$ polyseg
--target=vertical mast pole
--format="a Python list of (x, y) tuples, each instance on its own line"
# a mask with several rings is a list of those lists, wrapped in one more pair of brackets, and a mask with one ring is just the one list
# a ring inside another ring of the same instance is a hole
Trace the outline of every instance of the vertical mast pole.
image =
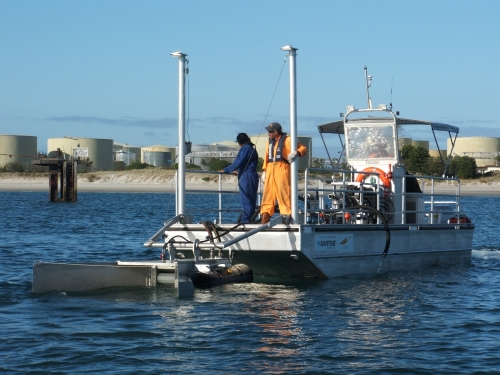
[(176, 191), (176, 215), (185, 214), (185, 156), (186, 152), (185, 135), (185, 79), (186, 71), (185, 67), (187, 55), (179, 51), (171, 53), (171, 55), (178, 58), (179, 75), (178, 94), (179, 98), (178, 113), (178, 157), (177, 155), (178, 163), (177, 182)]
[(367, 72), (367, 66), (364, 66), (365, 76), (366, 88), (366, 92), (368, 109), (372, 109), (372, 105), (371, 100), (369, 93), (369, 87), (371, 86), (372, 76), (369, 76)]
[[(292, 152), (296, 150), (298, 145), (297, 136), (297, 111), (296, 88), (296, 54), (297, 48), (292, 47), (290, 44), (281, 48), (283, 50), (289, 52), (290, 80), (290, 126), (291, 148)], [(291, 200), (292, 222), (298, 222), (298, 161), (291, 164)]]

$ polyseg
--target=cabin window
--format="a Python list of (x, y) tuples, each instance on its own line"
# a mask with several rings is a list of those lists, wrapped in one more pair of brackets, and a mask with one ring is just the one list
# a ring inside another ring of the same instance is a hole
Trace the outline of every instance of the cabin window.
[(371, 126), (361, 127), (359, 126), (347, 127), (346, 131), (347, 145), (347, 155), (349, 159), (385, 158), (395, 158), (395, 139), (392, 125), (384, 126)]

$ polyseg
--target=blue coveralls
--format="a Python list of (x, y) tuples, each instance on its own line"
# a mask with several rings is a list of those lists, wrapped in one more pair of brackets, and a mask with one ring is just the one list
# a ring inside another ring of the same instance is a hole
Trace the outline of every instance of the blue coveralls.
[(240, 192), (240, 201), (243, 209), (243, 213), (241, 218), (240, 223), (248, 223), (255, 212), (255, 208), (257, 196), (258, 184), (259, 177), (256, 170), (258, 162), (258, 156), (257, 152), (251, 144), (247, 142), (240, 149), (234, 162), (229, 166), (223, 169), (225, 173), (230, 173), (238, 169), (238, 180)]

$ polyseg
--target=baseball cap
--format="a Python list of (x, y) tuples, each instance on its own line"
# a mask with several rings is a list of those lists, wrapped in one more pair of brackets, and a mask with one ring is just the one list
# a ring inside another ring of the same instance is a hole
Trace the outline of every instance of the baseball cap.
[(275, 122), (274, 122), (265, 128), (268, 132), (277, 131), (281, 131), (282, 129), (281, 125), (279, 123)]

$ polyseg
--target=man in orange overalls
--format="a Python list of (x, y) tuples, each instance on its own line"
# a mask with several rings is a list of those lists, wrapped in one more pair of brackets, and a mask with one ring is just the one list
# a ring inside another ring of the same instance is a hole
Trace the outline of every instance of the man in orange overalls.
[(290, 170), (290, 164), (299, 156), (305, 155), (307, 151), (306, 147), (299, 143), (298, 144), (297, 150), (291, 150), (291, 139), (287, 134), (282, 132), (282, 126), (278, 123), (274, 122), (265, 128), (270, 136), (266, 146), (266, 154), (264, 157), (262, 180), (264, 184), (263, 198), (261, 204), (261, 223), (266, 223), (270, 221), (270, 217), (274, 214), (275, 204), (277, 199), (279, 207), (280, 214), (285, 216), (284, 222), (290, 223), (291, 207), (291, 193)]

